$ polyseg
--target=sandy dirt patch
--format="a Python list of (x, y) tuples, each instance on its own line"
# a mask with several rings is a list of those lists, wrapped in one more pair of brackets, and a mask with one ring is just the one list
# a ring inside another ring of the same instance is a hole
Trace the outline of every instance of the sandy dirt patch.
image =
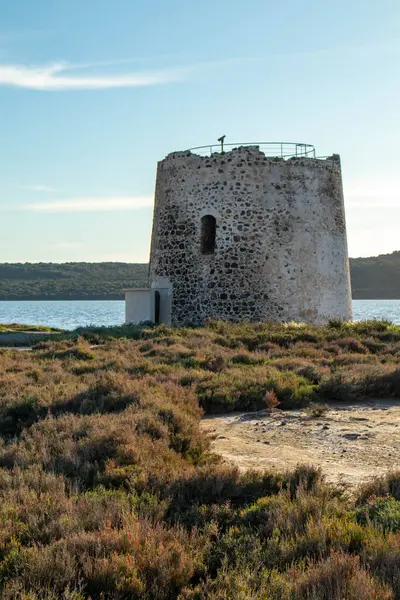
[(251, 469), (280, 471), (293, 468), (300, 463), (307, 463), (321, 467), (328, 481), (353, 486), (366, 481), (376, 475), (381, 475), (390, 470), (400, 469), (400, 402), (364, 402), (366, 403), (331, 405), (329, 411), (322, 417), (312, 418), (304, 410), (280, 411), (270, 414), (265, 411), (250, 413), (237, 413), (204, 418), (201, 425), (204, 431), (208, 432), (212, 439), (212, 449), (227, 461), (236, 465), (242, 470)]

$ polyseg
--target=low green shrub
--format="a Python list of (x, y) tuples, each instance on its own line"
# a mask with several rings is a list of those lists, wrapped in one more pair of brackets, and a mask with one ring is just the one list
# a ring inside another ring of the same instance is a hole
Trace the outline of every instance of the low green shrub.
[(371, 524), (385, 531), (400, 531), (400, 501), (390, 497), (382, 498), (378, 497), (369, 501), (367, 505), (360, 507), (357, 511), (357, 519), (359, 523), (366, 524), (372, 523)]

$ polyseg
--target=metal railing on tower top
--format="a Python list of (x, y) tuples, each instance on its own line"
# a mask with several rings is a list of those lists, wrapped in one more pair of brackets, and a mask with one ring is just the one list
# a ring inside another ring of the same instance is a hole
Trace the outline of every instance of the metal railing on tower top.
[(288, 142), (257, 142), (233, 143), (225, 144), (223, 140), (219, 144), (215, 144), (190, 148), (187, 151), (193, 152), (204, 156), (218, 153), (225, 152), (227, 148), (231, 150), (234, 148), (250, 146), (257, 146), (266, 156), (273, 157), (287, 158), (298, 157), (303, 157), (316, 158), (315, 146), (311, 144)]

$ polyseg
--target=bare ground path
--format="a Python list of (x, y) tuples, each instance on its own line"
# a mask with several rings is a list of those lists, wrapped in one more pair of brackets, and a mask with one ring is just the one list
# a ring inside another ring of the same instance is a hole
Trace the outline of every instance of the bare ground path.
[(312, 418), (304, 410), (278, 411), (270, 415), (265, 411), (254, 413), (236, 413), (211, 417), (205, 417), (202, 421), (202, 428), (212, 436), (212, 450), (221, 455), (225, 460), (238, 466), (241, 470), (254, 469), (280, 471), (293, 468), (300, 463), (307, 463), (321, 467), (328, 481), (354, 486), (367, 480), (376, 475), (381, 475), (390, 470), (400, 469), (400, 402), (384, 402), (379, 401), (353, 404), (330, 405), (330, 410), (322, 417)]

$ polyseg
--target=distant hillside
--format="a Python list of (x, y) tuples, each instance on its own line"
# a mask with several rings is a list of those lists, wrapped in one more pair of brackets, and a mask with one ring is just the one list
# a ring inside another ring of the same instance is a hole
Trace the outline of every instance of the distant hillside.
[(148, 264), (110, 263), (67, 263), (63, 264), (45, 263), (37, 263), (9, 264), (0, 264), (0, 300), (59, 300), (63, 299), (72, 300), (106, 299), (108, 300), (123, 299), (123, 289), (131, 287), (144, 287), (147, 283)]
[(400, 299), (400, 250), (389, 254), (381, 255), (374, 257), (350, 259), (353, 297), (360, 299)]
[[(0, 264), (0, 300), (76, 300), (105, 299), (110, 300), (123, 299), (123, 289), (131, 287), (143, 287), (147, 285), (148, 264), (113, 263), (67, 263), (63, 264), (47, 263), (36, 263)], [(357, 299), (389, 299), (400, 298), (400, 250), (394, 253), (375, 257), (350, 259), (353, 297)]]

